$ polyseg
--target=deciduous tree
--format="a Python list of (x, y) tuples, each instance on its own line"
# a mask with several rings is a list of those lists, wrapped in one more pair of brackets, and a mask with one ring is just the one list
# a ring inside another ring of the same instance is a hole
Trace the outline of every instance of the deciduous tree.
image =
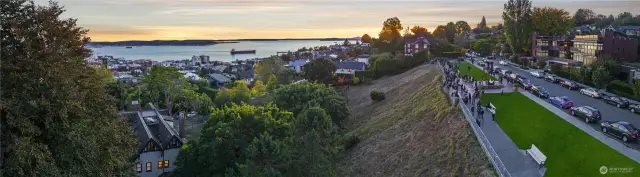
[(364, 43), (372, 43), (372, 39), (368, 34), (364, 34), (361, 38), (361, 42)]
[(502, 16), (504, 22), (505, 30), (505, 34), (507, 38), (507, 41), (511, 48), (512, 54), (517, 55), (529, 50), (530, 46), (532, 32), (531, 27), (531, 0), (509, 0), (504, 6), (504, 10)]
[(454, 39), (456, 32), (456, 26), (453, 22), (449, 22), (445, 27), (445, 36), (448, 42), (450, 43), (454, 43)]
[(533, 30), (537, 32), (541, 35), (550, 36), (557, 36), (567, 34), (574, 25), (575, 21), (570, 14), (566, 11), (562, 9), (558, 9), (549, 7), (539, 8), (535, 7), (532, 13), (532, 22)]
[(446, 41), (446, 27), (442, 25), (438, 25), (440, 26), (437, 26), (435, 30), (433, 31), (433, 35), (437, 38), (441, 39), (445, 39)]
[(335, 63), (329, 60), (322, 59), (318, 59), (310, 62), (304, 65), (303, 70), (303, 74), (305, 78), (309, 81), (314, 82), (318, 82), (328, 84), (332, 82), (333, 81), (333, 77), (337, 67)]
[(106, 93), (104, 78), (99, 75), (96, 70), (85, 64), (84, 58), (90, 56), (90, 50), (84, 47), (89, 41), (86, 29), (76, 26), (76, 19), (62, 19), (60, 15), (64, 12), (63, 8), (53, 1), (44, 6), (36, 6), (35, 3), (22, 0), (0, 1), (0, 36), (1, 50), (0, 65), (2, 84), (0, 95), (0, 132), (0, 161), (1, 167), (0, 176), (131, 176), (135, 175), (132, 157), (137, 153), (137, 141), (128, 124), (119, 116), (115, 106), (115, 100)]
[(471, 27), (469, 25), (466, 21), (459, 21), (455, 23), (456, 28), (456, 32), (459, 34), (466, 32), (471, 31)]
[(279, 75), (285, 71), (284, 63), (283, 60), (278, 57), (274, 56), (264, 59), (256, 64), (255, 67), (255, 73), (256, 79), (260, 80), (263, 82), (267, 82), (267, 81), (271, 74), (275, 75)]
[(593, 23), (595, 18), (596, 18), (596, 15), (594, 11), (590, 9), (578, 9), (574, 15), (575, 23), (579, 26), (587, 24), (591, 24)]
[(341, 96), (331, 87), (326, 86), (322, 84), (308, 83), (301, 83), (299, 84), (290, 84), (278, 89), (274, 94), (273, 99), (274, 104), (278, 105), (278, 107), (292, 112), (297, 114), (309, 107), (317, 105), (325, 109), (330, 116), (334, 123), (339, 124), (343, 120), (349, 116), (349, 108), (346, 100)]
[(611, 80), (611, 75), (610, 77), (609, 72), (605, 67), (601, 66), (596, 68), (595, 68), (592, 73), (592, 78), (591, 78), (593, 83), (596, 88), (603, 88), (603, 86)]
[(490, 41), (487, 39), (477, 39), (479, 40), (474, 40), (470, 42), (471, 49), (483, 55), (487, 55), (491, 54), (493, 46), (492, 48)]
[(414, 26), (411, 28), (411, 32), (416, 36), (428, 36), (429, 34), (428, 29), (420, 26)]

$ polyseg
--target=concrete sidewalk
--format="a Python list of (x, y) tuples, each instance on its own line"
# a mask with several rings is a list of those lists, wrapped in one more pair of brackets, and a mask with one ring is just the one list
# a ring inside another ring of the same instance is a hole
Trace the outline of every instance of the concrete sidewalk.
[(560, 117), (588, 134), (617, 151), (635, 161), (640, 163), (640, 153), (637, 151), (624, 145), (624, 144), (615, 139), (611, 138), (598, 130), (591, 127), (585, 123), (580, 119), (578, 119), (566, 113), (559, 108), (527, 92), (523, 92), (521, 93), (537, 103)]
[[(460, 102), (460, 105), (466, 118), (476, 133), (476, 135), (481, 141), (486, 140), (489, 145), (485, 150), (489, 152), (489, 157), (493, 162), (496, 169), (499, 173), (503, 170), (507, 171), (503, 174), (499, 174), (502, 176), (529, 177), (539, 177), (543, 176), (546, 169), (545, 167), (539, 168), (537, 163), (528, 155), (527, 155), (525, 150), (519, 149), (508, 136), (499, 126), (496, 122), (492, 121), (490, 113), (484, 114), (480, 125), (475, 123), (475, 119), (478, 115), (470, 110), (471, 102), (467, 104)], [(462, 83), (467, 89), (472, 90), (473, 86), (468, 83)], [(452, 90), (446, 89), (449, 94), (447, 95), (451, 96)], [(493, 153), (496, 157), (491, 157)]]

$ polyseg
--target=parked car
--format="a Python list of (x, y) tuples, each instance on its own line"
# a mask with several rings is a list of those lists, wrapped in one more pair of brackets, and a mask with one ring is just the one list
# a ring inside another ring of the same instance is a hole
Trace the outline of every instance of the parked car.
[(565, 109), (571, 108), (573, 106), (573, 102), (566, 96), (554, 96), (549, 98), (550, 102), (555, 105)]
[(633, 113), (640, 113), (640, 104), (630, 104), (629, 106), (629, 110)]
[(538, 71), (531, 71), (530, 74), (531, 75), (537, 78), (542, 78), (543, 76), (542, 72)]
[(549, 97), (549, 93), (542, 87), (538, 85), (533, 85), (535, 86), (532, 86), (531, 90), (532, 94), (541, 98), (547, 98)]
[(601, 97), (600, 93), (596, 90), (592, 88), (584, 88), (579, 90), (580, 93), (594, 98), (599, 98)]
[(502, 65), (507, 65), (507, 62), (505, 61), (499, 61), (499, 64)]
[(552, 75), (547, 75), (546, 77), (545, 75), (545, 79), (544, 77), (545, 81), (546, 81), (554, 83), (560, 83), (561, 79), (560, 81), (560, 78), (557, 77)]
[(630, 104), (631, 103), (627, 100), (621, 97), (615, 96), (603, 96), (603, 100), (607, 103), (611, 105), (614, 105), (619, 108), (628, 108)]
[(579, 118), (584, 118), (584, 121), (588, 123), (592, 122), (596, 122), (601, 120), (601, 114), (599, 110), (590, 106), (579, 106), (577, 107), (572, 107), (571, 110), (571, 115), (572, 115)]
[(500, 73), (506, 77), (507, 76), (512, 73), (511, 71), (504, 69), (506, 70), (501, 70)]
[(578, 85), (570, 81), (562, 80), (564, 81), (560, 81), (560, 85), (563, 87), (567, 88), (571, 90), (576, 90), (578, 89)]
[(634, 126), (630, 123), (622, 121), (603, 121), (601, 124), (601, 129), (603, 133), (606, 133), (614, 136), (621, 139), (625, 142), (636, 141), (638, 136), (639, 130)]
[(522, 84), (522, 85), (525, 90), (532, 90), (530, 89), (534, 86), (533, 85), (530, 80), (525, 80)]

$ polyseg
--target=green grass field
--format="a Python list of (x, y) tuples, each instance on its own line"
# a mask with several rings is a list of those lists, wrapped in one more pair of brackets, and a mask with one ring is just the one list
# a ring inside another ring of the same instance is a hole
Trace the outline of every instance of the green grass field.
[(488, 74), (482, 70), (474, 66), (470, 63), (466, 62), (460, 62), (462, 63), (457, 63), (457, 64), (459, 67), (460, 74), (464, 76), (468, 75), (472, 77), (475, 80), (497, 80), (496, 78)]
[(485, 105), (489, 100), (497, 109), (496, 120), (500, 126), (516, 144), (521, 149), (529, 149), (531, 144), (535, 144), (547, 157), (546, 165), (547, 169), (545, 177), (573, 177), (602, 176), (599, 171), (600, 166), (624, 168), (632, 168), (632, 172), (622, 173), (609, 173), (605, 176), (640, 176), (640, 164), (614, 150), (556, 115), (520, 93), (505, 93), (504, 95), (496, 94), (486, 94), (480, 99)]

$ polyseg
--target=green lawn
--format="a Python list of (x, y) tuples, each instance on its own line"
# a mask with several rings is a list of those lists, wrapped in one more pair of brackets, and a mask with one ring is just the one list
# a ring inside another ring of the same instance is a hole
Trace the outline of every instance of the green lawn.
[(640, 176), (640, 165), (634, 161), (621, 154), (574, 126), (525, 96), (519, 93), (505, 93), (504, 95), (496, 94), (485, 94), (480, 100), (485, 104), (489, 101), (497, 108), (496, 120), (500, 126), (516, 144), (521, 149), (529, 149), (531, 144), (535, 144), (547, 157), (546, 165), (547, 169), (545, 177), (573, 177), (602, 176), (599, 172), (600, 166), (626, 168), (633, 168), (631, 173), (609, 173), (605, 176)]
[(496, 78), (487, 74), (487, 73), (471, 64), (471, 63), (465, 62), (457, 63), (458, 67), (459, 65), (459, 70), (462, 76), (463, 75), (467, 75), (471, 76), (474, 80), (488, 80), (492, 79), (493, 80), (497, 80)]

